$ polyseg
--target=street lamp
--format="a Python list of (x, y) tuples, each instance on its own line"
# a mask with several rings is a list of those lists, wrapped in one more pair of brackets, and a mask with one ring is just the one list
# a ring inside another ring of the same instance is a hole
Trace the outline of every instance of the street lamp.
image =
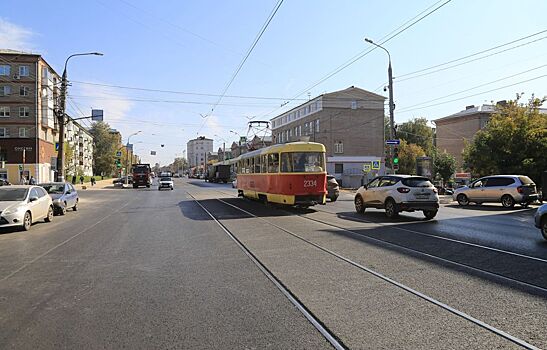
[(126, 179), (125, 183), (127, 187), (128, 184), (129, 162), (129, 141), (131, 137), (136, 135), (142, 132), (143, 131), (138, 131), (134, 133), (128, 136), (128, 137), (126, 145)]
[(67, 81), (67, 66), (68, 62), (71, 58), (76, 56), (95, 55), (101, 56), (104, 54), (97, 52), (91, 52), (87, 53), (79, 53), (70, 55), (65, 61), (61, 84), (59, 106), (56, 110), (59, 127), (59, 140), (57, 162), (57, 181), (61, 182), (65, 182), (64, 171), (64, 139), (65, 113), (66, 103)]
[[(393, 82), (392, 71), (391, 58), (390, 54), (388, 50), (382, 46), (373, 42), (370, 38), (365, 38), (365, 41), (383, 50), (387, 53), (389, 62), (388, 69), (388, 74), (389, 102), (390, 124), (390, 138), (392, 141), (395, 137), (394, 111), (395, 107), (393, 97)], [(395, 171), (392, 172), (395, 173)]]

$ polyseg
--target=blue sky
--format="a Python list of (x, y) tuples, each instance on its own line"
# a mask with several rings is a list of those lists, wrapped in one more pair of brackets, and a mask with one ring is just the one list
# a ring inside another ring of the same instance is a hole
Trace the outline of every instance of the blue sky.
[[(104, 108), (105, 120), (126, 135), (141, 130), (141, 134), (132, 138), (137, 151), (146, 162), (168, 164), (177, 155), (181, 155), (188, 140), (199, 134), (215, 139), (215, 149), (236, 139), (230, 130), (246, 135), (247, 117), (268, 119), (300, 103), (297, 98), (281, 109), (280, 104), (296, 97), (304, 99), (353, 85), (382, 94), (387, 77), (387, 56), (381, 49), (374, 51), (315, 87), (309, 88), (351, 58), (371, 47), (363, 39), (369, 37), (377, 41), (429, 7), (445, 1), (305, 1), (285, 0), (226, 94), (232, 96), (280, 98), (276, 99), (260, 99), (225, 97), (211, 115), (204, 120), (200, 115), (208, 115), (218, 98), (214, 96), (152, 92), (103, 87), (80, 82), (214, 95), (221, 93), (277, 1), (170, 1), (97, 0), (81, 1), (55, 0), (22, 7), (20, 1), (4, 0), (0, 24), (0, 47), (37, 51), (60, 73), (66, 56), (76, 52), (101, 51), (105, 56), (78, 57), (69, 62), (70, 100), (69, 109), (75, 116), (92, 108)], [(440, 9), (385, 44), (391, 54), (395, 79), (396, 122), (402, 122), (414, 117), (438, 118), (460, 111), (467, 105), (514, 98), (516, 92), (547, 96), (547, 45), (546, 32), (470, 59), (477, 58), (519, 45), (525, 45), (459, 66), (407, 80), (399, 76), (465, 56), (546, 30), (547, 1), (486, 1), (452, 0)], [(157, 156), (150, 156), (150, 150), (157, 150)]]

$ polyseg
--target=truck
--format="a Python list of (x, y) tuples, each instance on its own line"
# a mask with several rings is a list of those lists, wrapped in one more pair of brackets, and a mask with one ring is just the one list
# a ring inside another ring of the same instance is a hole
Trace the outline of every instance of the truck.
[(132, 164), (132, 174), (133, 188), (137, 188), (141, 186), (145, 186), (150, 189), (151, 181), (151, 173), (152, 173), (151, 169), (150, 164)]
[(218, 183), (221, 182), (227, 183), (231, 178), (231, 169), (230, 165), (226, 164), (224, 162), (220, 162), (208, 166), (206, 177), (206, 181)]

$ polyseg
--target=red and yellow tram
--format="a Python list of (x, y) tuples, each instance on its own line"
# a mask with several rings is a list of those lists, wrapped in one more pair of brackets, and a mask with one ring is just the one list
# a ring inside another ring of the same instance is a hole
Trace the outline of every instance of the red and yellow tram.
[(265, 202), (301, 206), (309, 206), (317, 204), (326, 204), (326, 182), (325, 149), (323, 144), (308, 142), (292, 142), (294, 143), (279, 144), (243, 154), (237, 158), (237, 186), (239, 195), (244, 197), (257, 199)]

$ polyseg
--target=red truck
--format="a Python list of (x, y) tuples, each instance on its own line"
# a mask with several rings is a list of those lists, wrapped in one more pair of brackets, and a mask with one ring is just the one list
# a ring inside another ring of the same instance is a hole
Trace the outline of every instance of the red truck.
[(145, 186), (149, 188), (151, 184), (151, 169), (150, 164), (132, 164), (132, 180), (133, 188), (137, 188), (140, 186)]

